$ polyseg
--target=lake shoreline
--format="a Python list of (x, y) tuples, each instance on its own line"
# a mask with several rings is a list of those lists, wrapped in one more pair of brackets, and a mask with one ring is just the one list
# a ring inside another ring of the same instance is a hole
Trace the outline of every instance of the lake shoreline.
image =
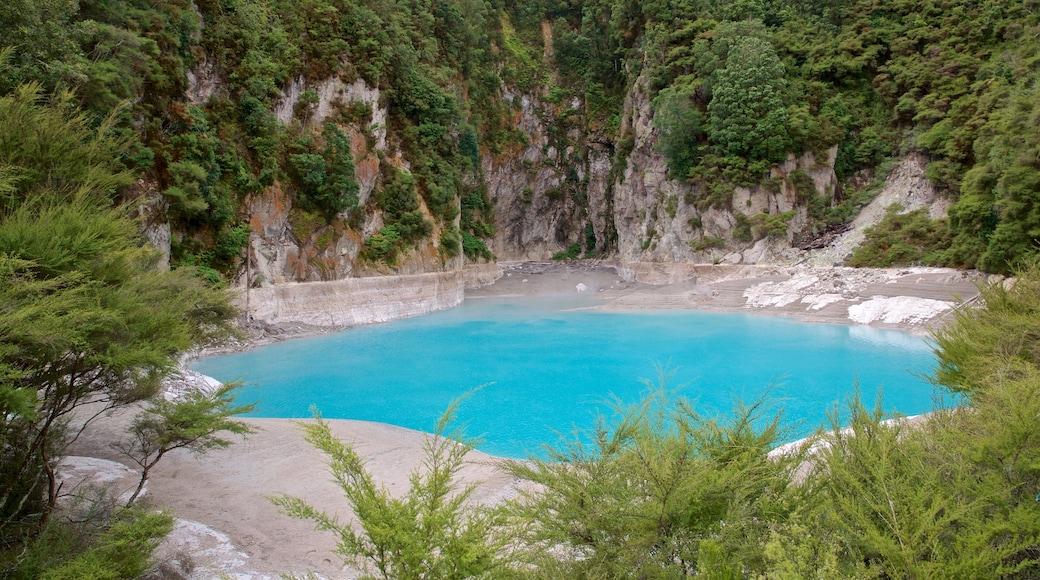
[[(288, 419), (248, 419), (244, 421), (260, 430), (243, 441), (200, 457), (179, 451), (169, 454), (155, 469), (145, 495), (154, 507), (168, 509), (182, 519), (176, 531), (161, 547), (159, 555), (169, 569), (195, 569), (184, 577), (207, 578), (222, 574), (254, 579), (273, 578), (284, 572), (313, 573), (332, 579), (354, 575), (335, 554), (332, 534), (315, 531), (310, 523), (284, 517), (265, 497), (282, 493), (296, 495), (347, 520), (351, 517), (340, 490), (331, 482), (322, 456), (305, 442), (296, 422)], [(505, 264), (496, 283), (466, 291), (466, 300), (583, 293), (597, 298), (595, 308), (610, 310), (652, 310), (673, 308), (783, 316), (803, 321), (850, 323), (849, 307), (872, 302), (892, 307), (878, 308), (862, 317), (874, 326), (924, 333), (942, 323), (955, 307), (955, 293), (967, 300), (974, 296), (976, 278), (972, 274), (953, 270), (914, 268), (860, 271), (850, 269), (774, 266), (705, 266), (680, 272), (630, 271), (604, 263), (539, 263)], [(408, 475), (420, 465), (424, 433), (390, 425), (350, 420), (329, 420), (336, 435), (356, 446), (376, 480), (395, 495), (406, 492)], [(519, 484), (494, 467), (496, 458), (474, 451), (463, 473), (464, 481), (480, 482), (475, 501), (498, 502), (516, 495)], [(126, 463), (109, 447), (130, 419), (125, 414), (105, 418), (90, 428), (70, 451), (72, 455)], [(298, 326), (260, 332), (260, 339), (241, 342), (234, 351), (285, 339), (343, 330)], [(927, 301), (948, 302), (949, 308), (928, 310), (916, 308)], [(133, 477), (113, 486), (131, 484)]]
[[(479, 282), (468, 284), (462, 300), (517, 297), (593, 295), (602, 303), (594, 308), (611, 311), (663, 310), (672, 309), (731, 312), (784, 317), (811, 323), (861, 324), (925, 335), (940, 327), (955, 309), (974, 300), (985, 277), (978, 272), (943, 268), (917, 267), (889, 268), (859, 268), (808, 265), (622, 264), (595, 260), (502, 263), (494, 276), (481, 267)], [(285, 340), (341, 332), (359, 324), (318, 324), (311, 322), (281, 320), (273, 322), (251, 317), (239, 325), (244, 338), (191, 353), (188, 358), (240, 351)], [(406, 310), (399, 316), (388, 315), (373, 324), (419, 315)]]

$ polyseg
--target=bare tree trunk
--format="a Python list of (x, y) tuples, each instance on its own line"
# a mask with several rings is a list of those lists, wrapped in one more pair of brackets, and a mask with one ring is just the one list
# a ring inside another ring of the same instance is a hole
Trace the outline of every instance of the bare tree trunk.
[(148, 479), (150, 473), (150, 469), (156, 465), (165, 453), (165, 451), (160, 451), (156, 457), (150, 462), (140, 462), (142, 469), (141, 475), (138, 484), (136, 488), (126, 503), (127, 508), (131, 507), (142, 491)]

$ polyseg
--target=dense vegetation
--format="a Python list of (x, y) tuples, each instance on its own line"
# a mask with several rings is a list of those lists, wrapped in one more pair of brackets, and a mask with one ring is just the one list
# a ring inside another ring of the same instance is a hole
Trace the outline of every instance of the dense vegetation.
[[(120, 162), (159, 193), (174, 228), (173, 263), (205, 268), (211, 278), (233, 273), (249, 234), (241, 202), (276, 183), (293, 198), (300, 238), (341, 219), (356, 232), (378, 211), (383, 227), (365, 240), (362, 258), (394, 264), (401, 252), (432, 243), (445, 261), (463, 252), (469, 259), (490, 258), (485, 241), (494, 235), (493, 208), (483, 185), (482, 158), (515, 152), (527, 139), (513, 124), (521, 93), (541, 100), (552, 147), (574, 155), (554, 161), (569, 178), (544, 194), (586, 205), (585, 182), (564, 166), (583, 163), (586, 143), (607, 143), (621, 169), (633, 139), (623, 128), (625, 93), (641, 78), (652, 101), (660, 151), (669, 161), (672, 178), (691, 181), (695, 191), (683, 203), (728, 208), (734, 184), (768, 183), (768, 168), (791, 153), (837, 149), (836, 174), (857, 184), (891, 157), (913, 150), (928, 156), (928, 176), (955, 201), (946, 227), (950, 236), (930, 258), (936, 263), (1007, 273), (1036, 250), (1040, 218), (1034, 205), (1040, 186), (1037, 119), (1038, 15), (1032, 0), (857, 1), (551, 0), (511, 3), (470, 0), (209, 0), (203, 1), (13, 0), (0, 7), (1, 44), (15, 49), (0, 81), (3, 91), (33, 80), (49, 91), (65, 86), (96, 120), (116, 111), (115, 126), (133, 142)], [(331, 78), (378, 87), (388, 112), (385, 128), (371, 125), (372, 103), (342, 102), (325, 122), (312, 122), (320, 83)], [(377, 194), (360, 207), (350, 140), (387, 130)], [(818, 232), (847, 220), (866, 198), (852, 186), (835, 192), (835, 200), (805, 196)], [(296, 81), (305, 81), (287, 125), (272, 114)], [(610, 238), (575, 241), (609, 252)], [(564, 105), (574, 97), (582, 104), (576, 111)], [(332, 233), (313, 238), (328, 245)]]
[[(129, 170), (144, 174), (160, 191), (175, 231), (173, 263), (204, 267), (212, 276), (231, 273), (249, 233), (238, 208), (245, 198), (277, 182), (294, 197), (294, 206), (323, 223), (361, 211), (348, 131), (371, 136), (371, 107), (363, 103), (338, 103), (338, 115), (316, 128), (308, 125), (318, 95), (311, 89), (300, 94), (291, 124), (281, 124), (272, 113), (284, 87), (296, 78), (319, 81), (336, 76), (347, 84), (358, 78), (384, 90), (390, 114), (385, 128), (411, 168), (410, 181), (394, 181), (392, 166), (382, 172), (386, 184), (396, 183), (395, 200), (416, 208), (421, 196), (430, 215), (385, 206), (387, 194), (371, 201), (387, 212), (378, 240), (389, 241), (389, 252), (374, 241), (366, 245), (370, 254), (391, 262), (394, 254), (432, 233), (428, 218), (440, 225), (443, 255), (450, 258), (464, 249), (471, 258), (488, 255), (482, 239), (489, 235), (487, 212), (463, 211), (457, 226), (461, 198), (481, 196), (477, 131), (487, 148), (509, 139), (498, 100), (501, 81), (493, 71), (489, 34), (497, 34), (498, 16), (481, 2), (464, 1), (437, 3), (315, 0), (302, 3), (247, 0), (128, 2), (58, 0), (53, 2), (15, 1), (0, 6), (0, 30), (8, 31), (1, 44), (15, 48), (12, 64), (0, 80), (1, 89), (31, 80), (49, 89), (72, 87), (82, 107), (102, 117), (118, 109), (117, 127), (134, 137), (134, 146), (121, 160)], [(216, 73), (221, 88), (198, 102), (187, 99), (189, 71), (208, 66)]]
[(470, 492), (455, 479), (469, 443), (444, 432), (454, 406), (428, 442), (426, 459), (413, 475), (407, 497), (397, 500), (372, 480), (355, 450), (333, 438), (324, 422), (305, 425), (308, 440), (328, 456), (330, 469), (353, 507), (357, 522), (340, 522), (334, 515), (287, 496), (275, 500), (292, 516), (310, 519), (339, 537), (337, 553), (377, 578), (854, 578), (1035, 578), (1040, 572), (1040, 433), (1034, 427), (1040, 411), (1040, 265), (1025, 270), (1013, 285), (988, 287), (982, 294), (982, 309), (959, 309), (953, 322), (935, 336), (939, 366), (933, 377), (940, 403), (925, 421), (884, 421), (880, 396), (874, 409), (865, 408), (857, 397), (833, 412), (830, 428), (800, 448), (771, 453), (781, 435), (782, 414), (770, 414), (767, 400), (739, 406), (728, 416), (703, 416), (691, 402), (655, 384), (641, 403), (622, 409), (586, 436), (549, 450), (549, 458), (506, 462), (504, 469), (528, 483), (520, 497), (498, 506), (469, 506), (461, 502)]
[[(28, 83), (0, 95), (0, 466), (0, 576), (16, 578), (133, 578), (148, 569), (151, 550), (172, 527), (172, 516), (134, 507), (137, 492), (121, 507), (102, 491), (62, 482), (56, 465), (85, 426), (106, 411), (139, 403), (146, 409), (134, 422), (124, 452), (143, 467), (142, 487), (150, 467), (172, 448), (202, 450), (231, 443), (215, 434), (220, 431), (244, 432), (245, 428), (231, 418), (237, 412), (228, 389), (212, 397), (193, 396), (176, 403), (156, 398), (160, 383), (187, 350), (228, 334), (233, 310), (224, 291), (207, 285), (190, 270), (159, 271), (156, 250), (143, 243), (127, 208), (112, 204), (118, 189), (132, 183), (133, 175), (120, 160), (130, 149), (133, 137), (114, 128), (116, 120), (110, 116), (97, 125), (76, 107), (71, 93), (45, 94), (38, 84)], [(0, 76), (7, 72), (6, 53), (0, 53)]]
[[(782, 0), (720, 2), (687, 0), (640, 2), (618, 0), (611, 2), (541, 2), (520, 9), (532, 20), (545, 19), (581, 32), (555, 35), (556, 59), (574, 91), (586, 86), (588, 114), (604, 114), (606, 127), (614, 127), (621, 91), (639, 74), (651, 84), (660, 151), (669, 159), (672, 175), (698, 184), (698, 206), (728, 207), (733, 184), (764, 182), (767, 168), (790, 153), (837, 148), (836, 172), (841, 179), (877, 169), (887, 157), (915, 150), (928, 156), (928, 177), (955, 200), (948, 225), (951, 235), (934, 259), (938, 263), (1007, 273), (1037, 249), (1039, 217), (1034, 206), (1040, 187), (1040, 159), (1037, 155), (1038, 20), (1034, 3), (1015, 1), (814, 2)], [(820, 229), (844, 221), (863, 200), (852, 190), (838, 193), (833, 206), (809, 199), (809, 208)], [(623, 154), (626, 135), (613, 135)]]
[[(624, 123), (624, 99), (638, 80), (644, 83), (671, 176), (694, 185), (688, 205), (731, 209), (733, 185), (767, 184), (768, 169), (791, 154), (836, 148), (838, 177), (865, 182), (891, 158), (913, 150), (928, 157), (928, 176), (954, 200), (948, 220), (935, 222), (921, 212), (888, 214), (853, 261), (862, 264), (922, 262), (1022, 273), (1016, 285), (987, 289), (984, 310), (965, 310), (937, 337), (939, 389), (967, 397), (971, 410), (940, 410), (924, 426), (883, 426), (879, 412), (849, 403), (850, 431), (824, 436), (829, 443), (803, 466), (806, 455), (768, 459), (779, 424), (754, 403), (727, 419), (703, 418), (689, 402), (657, 392), (597, 430), (594, 447), (565, 447), (551, 461), (510, 465), (512, 472), (540, 485), (521, 502), (464, 517), (450, 480), (462, 455), (441, 437), (430, 444), (431, 476), (413, 479), (414, 495), (391, 502), (365, 478), (355, 457), (316, 428), (310, 437), (335, 459), (354, 502), (366, 502), (373, 519), (393, 515), (364, 535), (340, 526), (344, 554), (371, 560), (383, 576), (520, 576), (913, 577), (1036, 577), (1040, 552), (1037, 339), (1038, 272), (1034, 259), (1040, 237), (1040, 39), (1036, 0), (837, 1), (777, 0), (542, 0), (519, 3), (473, 0), (6, 0), (0, 6), (0, 371), (0, 571), (13, 577), (124, 577), (139, 574), (172, 518), (94, 497), (55, 519), (61, 492), (55, 464), (89, 412), (147, 402), (119, 447), (147, 473), (170, 449), (226, 446), (216, 431), (244, 432), (228, 391), (173, 403), (152, 399), (180, 352), (228, 333), (228, 298), (209, 284), (234, 273), (250, 231), (242, 203), (263, 191), (280, 188), (292, 201), (296, 234), (328, 243), (333, 226), (358, 231), (376, 213), (382, 225), (362, 242), (361, 259), (390, 266), (422, 244), (433, 244), (442, 259), (489, 259), (494, 210), (482, 175), (485, 158), (518, 152), (527, 139), (513, 124), (523, 94), (543, 103), (553, 149), (575, 153), (559, 160), (566, 184), (544, 195), (583, 204), (582, 139), (608, 144), (616, 178), (635, 144)], [(127, 210), (143, 197), (174, 225), (173, 272), (162, 272)], [(373, 126), (373, 103), (333, 102), (335, 112), (317, 123), (318, 85), (331, 78), (380, 88), (386, 126)], [(831, 200), (800, 188), (818, 230), (847, 221), (866, 196), (850, 187)], [(737, 215), (739, 239), (783, 233), (786, 217)], [(362, 204), (355, 155), (360, 149), (378, 158), (377, 190)], [(611, 248), (588, 234), (560, 256)], [(273, 113), (302, 79), (288, 123)], [(386, 130), (387, 149), (373, 150), (377, 132)], [(286, 499), (300, 516), (325, 517)]]

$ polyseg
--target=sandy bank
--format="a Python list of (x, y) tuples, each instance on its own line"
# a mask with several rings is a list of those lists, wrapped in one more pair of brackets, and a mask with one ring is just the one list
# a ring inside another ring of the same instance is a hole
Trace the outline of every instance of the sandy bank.
[[(301, 576), (311, 571), (325, 578), (352, 578), (356, 576), (333, 552), (335, 544), (332, 534), (315, 531), (311, 523), (284, 517), (266, 497), (283, 493), (300, 497), (349, 521), (351, 513), (340, 491), (330, 479), (323, 456), (306, 443), (296, 423), (285, 419), (246, 419), (258, 432), (227, 449), (214, 451), (199, 457), (177, 450), (163, 459), (148, 483), (146, 497), (152, 506), (171, 510), (181, 521), (158, 555), (167, 572), (190, 578), (208, 579), (228, 575), (235, 578), (278, 578), (280, 573), (293, 572)], [(423, 433), (389, 425), (359, 421), (330, 420), (335, 435), (351, 443), (364, 458), (375, 480), (397, 495), (408, 489), (408, 475), (419, 466)], [(98, 472), (115, 493), (134, 487), (136, 474), (125, 470), (122, 458), (109, 447), (127, 421), (126, 413), (107, 418), (88, 430), (71, 451), (76, 456), (66, 459), (68, 477), (74, 482)], [(463, 480), (483, 482), (474, 497), (477, 502), (498, 502), (515, 494), (514, 481), (494, 468), (495, 459), (474, 450), (463, 472)]]
[[(940, 269), (861, 270), (799, 266), (685, 266), (674, 268), (648, 264), (625, 268), (596, 262), (504, 264), (495, 284), (466, 290), (466, 299), (582, 292), (597, 296), (597, 308), (620, 310), (676, 308), (747, 312), (791, 317), (808, 321), (869, 324), (922, 332), (942, 322), (958, 304), (977, 295), (976, 281), (970, 273)], [(157, 466), (146, 495), (154, 505), (172, 510), (183, 522), (162, 549), (161, 557), (169, 560), (167, 567), (191, 578), (210, 578), (225, 574), (240, 578), (277, 578), (280, 573), (312, 571), (326, 578), (354, 578), (335, 554), (332, 535), (314, 531), (312, 524), (283, 517), (265, 496), (282, 493), (297, 495), (346, 519), (351, 516), (340, 491), (331, 482), (321, 455), (309, 447), (295, 425), (288, 420), (249, 419), (261, 431), (242, 442), (198, 458), (187, 453), (173, 452)], [(423, 433), (382, 424), (331, 420), (336, 435), (354, 444), (377, 480), (395, 493), (404, 493), (409, 473), (419, 465)], [(481, 481), (476, 500), (491, 503), (513, 495), (516, 483), (495, 469), (492, 458), (475, 451), (464, 473), (467, 481)], [(105, 418), (87, 432), (70, 452), (75, 455), (122, 462), (109, 445), (119, 434), (128, 418), (119, 416)], [(134, 477), (110, 463), (110, 482), (115, 490), (132, 487)], [(92, 468), (85, 466), (75, 477), (87, 477)], [(85, 464), (74, 457), (68, 465)]]
[(741, 265), (639, 264), (624, 266), (591, 263), (520, 263), (503, 265), (503, 276), (492, 285), (468, 291), (467, 298), (487, 296), (527, 296), (551, 293), (593, 292), (601, 301), (599, 308), (617, 311), (675, 309), (738, 312), (790, 317), (803, 321), (848, 324), (867, 324), (924, 333), (942, 323), (960, 305), (978, 295), (978, 273), (941, 268), (864, 269), (799, 265)]

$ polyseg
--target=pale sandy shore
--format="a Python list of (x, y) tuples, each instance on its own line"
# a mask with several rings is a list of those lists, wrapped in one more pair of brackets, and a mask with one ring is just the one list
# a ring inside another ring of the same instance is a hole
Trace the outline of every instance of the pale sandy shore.
[[(312, 524), (282, 516), (266, 497), (283, 493), (299, 496), (349, 521), (350, 509), (327, 473), (322, 455), (306, 444), (296, 424), (288, 420), (248, 419), (259, 432), (228, 448), (197, 457), (181, 452), (170, 453), (158, 466), (147, 488), (147, 500), (156, 507), (170, 510), (183, 521), (159, 551), (168, 577), (213, 578), (276, 578), (283, 573), (314, 573), (325, 578), (351, 578), (357, 576), (333, 552), (336, 543), (330, 533), (314, 531)], [(581, 292), (595, 297), (595, 308), (632, 309), (690, 308), (786, 316), (814, 322), (859, 323), (923, 332), (942, 323), (960, 303), (971, 300), (977, 293), (976, 278), (969, 273), (938, 269), (863, 270), (777, 266), (692, 266), (687, 269), (627, 271), (593, 263), (567, 264), (506, 264), (503, 277), (496, 284), (467, 292), (467, 299)], [(337, 420), (330, 421), (337, 435), (356, 446), (376, 479), (394, 493), (405, 493), (409, 474), (420, 465), (423, 433), (383, 424)], [(109, 446), (125, 425), (126, 416), (114, 416), (95, 423), (72, 448), (65, 472), (70, 483), (101, 474), (117, 493), (132, 487), (134, 479), (125, 469), (126, 462)], [(495, 459), (474, 451), (463, 474), (467, 481), (481, 481), (475, 501), (497, 502), (516, 494), (515, 482), (495, 468)]]
[(504, 276), (493, 285), (467, 292), (467, 299), (489, 296), (528, 296), (553, 293), (590, 293), (600, 300), (599, 308), (614, 310), (669, 309), (691, 309), (791, 317), (802, 321), (847, 324), (865, 324), (922, 333), (942, 324), (957, 307), (972, 300), (978, 293), (979, 273), (940, 268), (917, 267), (878, 269), (797, 265), (666, 265), (642, 264), (636, 268), (622, 268), (593, 263), (525, 263), (504, 265)]
[[(163, 459), (148, 484), (146, 495), (151, 506), (172, 511), (181, 521), (158, 555), (168, 577), (213, 578), (229, 575), (233, 578), (277, 578), (288, 571), (302, 576), (311, 571), (325, 578), (352, 578), (357, 576), (334, 552), (335, 540), (331, 533), (317, 532), (311, 523), (286, 517), (266, 498), (281, 494), (295, 495), (348, 521), (352, 514), (338, 487), (330, 480), (324, 456), (305, 442), (297, 424), (287, 419), (246, 419), (258, 432), (226, 449), (214, 451), (200, 457), (176, 451)], [(384, 424), (332, 419), (333, 432), (360, 452), (375, 480), (395, 494), (403, 494), (408, 488), (408, 475), (419, 466), (424, 433)], [(473, 498), (480, 502), (499, 502), (515, 494), (514, 481), (495, 468), (495, 458), (473, 451), (462, 474), (463, 481), (482, 482)], [(125, 414), (105, 420), (86, 432), (71, 453), (126, 463), (109, 445), (126, 421)], [(137, 478), (117, 472), (119, 465), (100, 465), (116, 475), (109, 482), (116, 490), (131, 489)]]

